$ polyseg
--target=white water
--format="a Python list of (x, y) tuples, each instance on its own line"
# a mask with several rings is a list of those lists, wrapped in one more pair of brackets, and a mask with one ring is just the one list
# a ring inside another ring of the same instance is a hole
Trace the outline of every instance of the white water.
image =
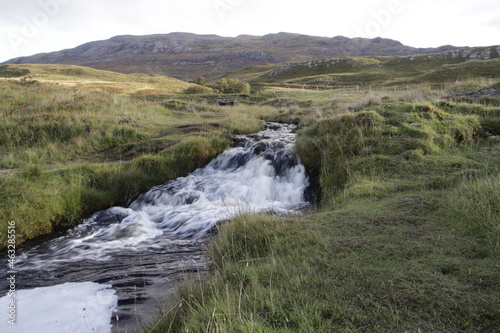
[[(18, 326), (0, 326), (0, 332), (27, 332), (44, 329), (48, 332), (119, 332), (125, 327), (132, 331), (145, 321), (152, 312), (161, 311), (162, 301), (171, 297), (176, 283), (190, 272), (203, 272), (205, 265), (203, 254), (204, 237), (216, 223), (246, 212), (273, 212), (277, 214), (293, 214), (306, 205), (304, 192), (308, 185), (308, 178), (303, 167), (294, 152), (295, 137), (290, 126), (267, 123), (269, 129), (252, 136), (242, 136), (237, 147), (229, 149), (208, 164), (187, 176), (156, 187), (138, 197), (127, 207), (115, 207), (99, 212), (62, 236), (18, 253), (15, 266), (19, 272), (16, 278), (19, 315)], [(8, 290), (7, 281), (0, 271), (0, 290)], [(0, 299), (0, 306), (9, 300), (6, 296)], [(89, 318), (95, 327), (88, 327)], [(43, 321), (48, 326), (39, 326)]]
[(257, 212), (270, 211), (280, 214), (290, 214), (307, 204), (304, 198), (304, 192), (309, 182), (303, 166), (294, 153), (294, 135), (290, 126), (268, 124), (272, 129), (265, 130), (252, 137), (243, 137), (240, 146), (229, 149), (213, 160), (205, 167), (197, 170), (188, 176), (171, 181), (163, 185), (155, 187), (135, 200), (128, 208), (116, 207), (98, 213), (71, 231), (66, 235), (47, 244), (48, 249), (26, 253), (21, 259), (21, 265), (25, 264), (31, 268), (47, 268), (67, 261), (90, 260), (109, 260), (114, 253), (142, 250), (146, 248), (159, 249), (167, 247), (173, 243), (189, 242), (200, 238), (218, 222), (245, 212)]

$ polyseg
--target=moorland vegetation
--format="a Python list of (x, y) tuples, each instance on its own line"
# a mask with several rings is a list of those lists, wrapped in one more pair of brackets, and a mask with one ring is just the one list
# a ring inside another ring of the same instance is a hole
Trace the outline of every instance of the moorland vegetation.
[[(176, 81), (172, 89), (164, 82), (147, 82), (129, 76), (125, 85), (136, 84), (134, 90), (109, 91), (95, 81), (82, 85), (77, 83), (79, 74), (61, 66), (56, 72), (66, 78), (37, 77), (32, 74), (45, 68), (41, 65), (10, 66), (2, 69), (5, 77), (0, 83), (2, 122), (0, 129), (0, 155), (1, 221), (17, 220), (19, 242), (77, 224), (83, 216), (112, 205), (123, 204), (130, 196), (200, 167), (231, 144), (231, 135), (253, 133), (262, 128), (262, 120), (296, 123), (299, 127), (296, 149), (308, 171), (315, 190), (315, 202), (300, 215), (288, 217), (269, 215), (244, 215), (220, 224), (207, 252), (211, 269), (198, 280), (182, 282), (175, 298), (143, 331), (152, 332), (494, 332), (500, 330), (500, 266), (500, 133), (499, 62), (493, 59), (447, 65), (413, 61), (417, 67), (379, 65), (365, 59), (363, 64), (373, 71), (364, 72), (356, 66), (344, 66), (341, 73), (323, 73), (309, 67), (305, 72), (283, 70), (271, 77), (269, 67), (251, 68), (226, 76), (251, 82), (252, 90), (236, 107), (226, 108), (214, 105), (216, 80), (198, 86)], [(195, 94), (182, 94), (194, 86)], [(3, 222), (0, 239), (6, 239)]]

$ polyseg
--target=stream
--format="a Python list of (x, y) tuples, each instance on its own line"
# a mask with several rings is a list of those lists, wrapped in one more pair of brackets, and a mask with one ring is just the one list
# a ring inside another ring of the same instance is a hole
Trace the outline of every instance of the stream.
[[(308, 177), (294, 150), (295, 141), (294, 126), (266, 122), (266, 129), (256, 134), (238, 137), (238, 143), (214, 159), (206, 166), (196, 170), (186, 177), (182, 177), (152, 188), (147, 192), (137, 196), (125, 207), (115, 207), (96, 213), (76, 227), (55, 238), (38, 245), (20, 249), (16, 255), (16, 289), (19, 291), (41, 287), (50, 287), (72, 282), (77, 290), (80, 283), (90, 282), (110, 286), (117, 298), (117, 304), (112, 315), (112, 332), (134, 332), (144, 324), (154, 319), (163, 308), (164, 301), (174, 298), (176, 287), (187, 277), (201, 280), (208, 267), (204, 254), (207, 242), (216, 228), (217, 223), (247, 212), (269, 212), (279, 215), (294, 214), (307, 205), (306, 190), (309, 185)], [(3, 269), (0, 273), (0, 296), (4, 296), (9, 287), (8, 276)], [(64, 304), (51, 304), (47, 301), (46, 308), (64, 307)], [(82, 332), (95, 330), (90, 322)], [(20, 304), (28, 314), (30, 304)], [(57, 324), (52, 332), (65, 332), (57, 328)], [(8, 261), (3, 255), (1, 260)]]

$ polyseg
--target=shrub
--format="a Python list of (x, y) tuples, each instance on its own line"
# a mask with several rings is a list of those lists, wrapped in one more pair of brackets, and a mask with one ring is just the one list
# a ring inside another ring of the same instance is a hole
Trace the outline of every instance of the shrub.
[(177, 100), (170, 100), (163, 103), (162, 102), (162, 106), (168, 109), (179, 111), (182, 111), (186, 109), (188, 105), (186, 102)]
[(206, 86), (206, 78), (202, 76), (200, 76), (196, 81), (197, 84), (202, 86)]
[(236, 79), (228, 79), (222, 78), (215, 83), (215, 89), (216, 89), (220, 92), (226, 94), (236, 94), (240, 93), (242, 94), (246, 94), (250, 93), (251, 89), (250, 85), (247, 83), (243, 81)]

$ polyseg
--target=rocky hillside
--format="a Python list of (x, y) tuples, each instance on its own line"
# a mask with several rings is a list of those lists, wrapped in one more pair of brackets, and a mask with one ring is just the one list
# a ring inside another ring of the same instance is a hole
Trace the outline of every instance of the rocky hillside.
[(397, 41), (380, 38), (371, 39), (357, 38), (352, 39), (339, 36), (331, 38), (285, 33), (271, 34), (263, 36), (254, 36), (222, 37), (214, 35), (199, 35), (187, 33), (173, 33), (162, 35), (136, 36), (117, 36), (107, 40), (87, 43), (72, 49), (12, 59), (6, 62), (14, 64), (40, 63), (78, 65), (126, 73), (138, 73), (161, 74), (179, 78), (215, 77), (232, 71), (262, 64), (300, 62), (318, 59), (359, 56), (386, 56), (437, 53), (458, 49), (452, 46), (444, 46), (437, 48), (420, 49), (406, 46)]
[[(275, 68), (257, 77), (254, 77), (248, 81), (272, 83), (299, 82), (303, 84), (310, 81), (317, 85), (324, 83), (328, 85), (364, 84), (382, 83), (393, 80), (413, 80), (417, 82), (446, 81), (478, 76), (495, 78), (500, 76), (499, 70), (500, 46), (466, 48), (435, 54), (385, 57), (356, 57), (315, 60), (295, 63), (289, 63)], [(353, 78), (360, 79), (354, 83)]]

